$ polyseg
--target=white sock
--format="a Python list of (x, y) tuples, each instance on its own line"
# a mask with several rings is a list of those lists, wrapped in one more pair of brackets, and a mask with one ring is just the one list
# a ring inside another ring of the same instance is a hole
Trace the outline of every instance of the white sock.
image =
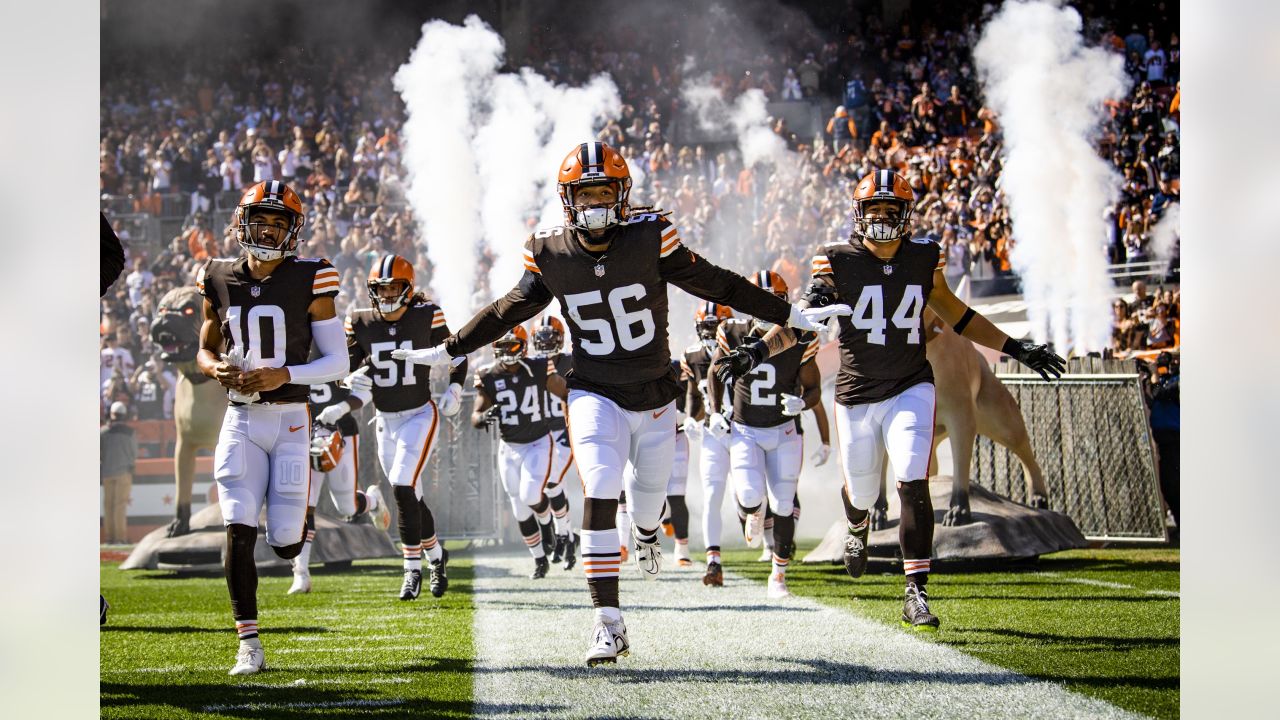
[(595, 610), (595, 619), (598, 621), (614, 623), (621, 620), (621, 613), (619, 608), (609, 607), (597, 607)]

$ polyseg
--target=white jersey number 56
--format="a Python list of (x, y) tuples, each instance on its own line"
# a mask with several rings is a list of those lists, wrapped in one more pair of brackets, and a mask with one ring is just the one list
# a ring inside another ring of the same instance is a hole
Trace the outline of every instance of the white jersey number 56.
[(628, 351), (637, 350), (651, 342), (655, 336), (655, 323), (651, 312), (647, 307), (628, 312), (624, 305), (624, 300), (639, 300), (645, 298), (646, 292), (642, 284), (637, 283), (612, 289), (608, 294), (607, 303), (612, 316), (612, 321), (602, 318), (588, 319), (581, 317), (581, 308), (606, 302), (599, 290), (564, 296), (567, 313), (581, 330), (596, 333), (600, 339), (580, 338), (580, 346), (589, 354), (599, 356), (609, 355), (619, 346)]

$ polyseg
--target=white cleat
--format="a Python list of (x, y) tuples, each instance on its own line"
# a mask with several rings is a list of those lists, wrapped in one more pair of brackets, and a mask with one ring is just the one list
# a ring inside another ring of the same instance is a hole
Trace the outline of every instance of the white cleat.
[(375, 484), (364, 492), (369, 506), (368, 511), (373, 524), (377, 528), (382, 531), (386, 531), (391, 526), (391, 514), (386, 502), (382, 495), (380, 486)]
[(793, 596), (789, 590), (786, 583), (785, 575), (775, 573), (770, 576), (767, 587), (767, 597), (772, 600), (784, 599)]
[(263, 649), (260, 644), (250, 644), (242, 643), (237, 654), (235, 666), (227, 673), (232, 676), (256, 674), (265, 668), (265, 657)]
[(593, 626), (592, 637), (592, 644), (589, 648), (586, 657), (586, 664), (591, 667), (601, 664), (614, 664), (618, 656), (627, 656), (629, 652), (629, 643), (623, 621), (609, 622), (597, 620)]
[(744, 531), (744, 538), (749, 548), (760, 547), (763, 541), (763, 528), (765, 516), (765, 509), (762, 503), (760, 508), (754, 513), (747, 516)]
[(291, 595), (296, 594), (302, 594), (309, 593), (312, 587), (311, 578), (308, 570), (303, 572), (295, 574), (293, 582), (287, 593)]
[(635, 546), (635, 555), (636, 563), (645, 579), (651, 580), (656, 578), (661, 571), (662, 559), (662, 552), (656, 536), (652, 543), (643, 542), (636, 535), (633, 527), (632, 535)]

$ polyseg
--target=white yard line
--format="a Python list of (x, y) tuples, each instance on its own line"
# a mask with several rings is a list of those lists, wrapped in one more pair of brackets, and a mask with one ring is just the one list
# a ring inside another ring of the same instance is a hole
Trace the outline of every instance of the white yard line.
[[(297, 648), (270, 649), (270, 654), (315, 653), (368, 653), (398, 651), (421, 651), (423, 647), (419, 645), (399, 646), (387, 646), (380, 645), (376, 646), (316, 647), (312, 646)], [(355, 637), (348, 637), (346, 641), (357, 640), (364, 640), (367, 638)]]
[[(1071, 577), (1054, 572), (1035, 572), (1036, 576), (1047, 577), (1070, 583), (1115, 589), (1138, 590), (1135, 586), (1121, 583), (1084, 578)], [(1144, 594), (1163, 597), (1180, 598), (1180, 593), (1161, 589), (1140, 591)]]
[(474, 699), (477, 716), (580, 718), (597, 716), (709, 718), (866, 717), (1101, 718), (1139, 717), (1102, 701), (1066, 691), (1060, 685), (1032, 679), (852, 613), (799, 597), (782, 602), (767, 602), (763, 585), (726, 573), (724, 588), (704, 588), (697, 572), (667, 570), (654, 582), (643, 582), (629, 563), (625, 565), (621, 597), (633, 652), (616, 665), (587, 669), (583, 660), (592, 618), (585, 581), (580, 573), (556, 569), (543, 581), (526, 579), (533, 563), (526, 555), (482, 555), (476, 558), (474, 588), (476, 653)]

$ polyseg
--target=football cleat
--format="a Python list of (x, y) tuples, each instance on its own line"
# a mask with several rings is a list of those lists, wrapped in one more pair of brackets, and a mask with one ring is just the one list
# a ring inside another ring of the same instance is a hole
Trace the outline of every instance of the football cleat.
[(627, 656), (629, 652), (629, 643), (626, 633), (626, 629), (622, 619), (614, 622), (597, 621), (593, 627), (592, 636), (592, 644), (589, 648), (586, 657), (586, 663), (590, 668), (600, 664), (614, 664), (618, 656)]
[(644, 578), (650, 580), (655, 579), (661, 570), (662, 560), (662, 552), (656, 536), (652, 542), (644, 542), (638, 538), (633, 525), (632, 538), (636, 548), (635, 555), (636, 564), (641, 571)]
[(444, 594), (448, 586), (448, 579), (446, 573), (446, 567), (449, 557), (448, 550), (441, 544), (442, 555), (440, 561), (431, 561), (429, 568), (429, 588), (433, 597), (439, 598)]
[(264, 651), (260, 644), (241, 643), (236, 658), (236, 663), (228, 674), (232, 676), (248, 675), (255, 674), (260, 671), (266, 669)]
[(310, 593), (312, 585), (309, 571), (305, 571), (295, 574), (293, 582), (287, 593), (291, 595), (296, 594), (301, 594)]
[(856, 532), (851, 532), (846, 539), (843, 555), (843, 561), (847, 572), (853, 578), (857, 578), (863, 575), (866, 569), (868, 557), (867, 548), (867, 539), (870, 526), (869, 522), (864, 522), (862, 529)]
[(744, 526), (744, 538), (748, 546), (752, 548), (761, 546), (763, 540), (765, 508), (762, 506), (754, 513), (747, 515)]
[(107, 613), (111, 605), (106, 601), (104, 596), (100, 595), (100, 625), (104, 625), (107, 620)]
[(553, 552), (555, 541), (554, 531), (552, 523), (549, 522), (544, 524), (540, 523), (539, 527), (540, 531), (543, 551), (545, 555), (549, 555)]
[(414, 600), (420, 596), (422, 575), (420, 570), (404, 570), (404, 578), (399, 597), (402, 601)]
[(391, 525), (391, 513), (383, 496), (379, 485), (375, 485), (364, 492), (369, 504), (368, 512), (374, 526), (381, 531), (386, 531)]
[(559, 564), (564, 558), (565, 549), (568, 542), (568, 533), (564, 534), (557, 534), (555, 537), (554, 547), (551, 556), (551, 564)]
[(917, 631), (936, 632), (940, 625), (940, 620), (930, 612), (926, 591), (920, 588), (914, 583), (908, 583), (905, 590), (904, 607), (901, 622), (904, 627)]
[(688, 549), (687, 543), (676, 543), (674, 553), (678, 567), (686, 568), (692, 566), (692, 561)]
[(785, 575), (777, 573), (772, 573), (769, 578), (767, 588), (767, 597), (772, 600), (787, 598), (793, 596), (789, 590), (786, 583)]
[(566, 544), (564, 559), (564, 570), (571, 570), (576, 564), (576, 552), (580, 543), (580, 537), (578, 533), (573, 533), (568, 536)]
[(535, 558), (535, 568), (533, 572), (530, 576), (531, 579), (541, 579), (546, 577), (550, 566), (550, 561), (544, 556), (542, 557)]
[(724, 583), (722, 567), (720, 563), (712, 562), (708, 564), (702, 580), (703, 584), (707, 586), (711, 586), (722, 587)]

